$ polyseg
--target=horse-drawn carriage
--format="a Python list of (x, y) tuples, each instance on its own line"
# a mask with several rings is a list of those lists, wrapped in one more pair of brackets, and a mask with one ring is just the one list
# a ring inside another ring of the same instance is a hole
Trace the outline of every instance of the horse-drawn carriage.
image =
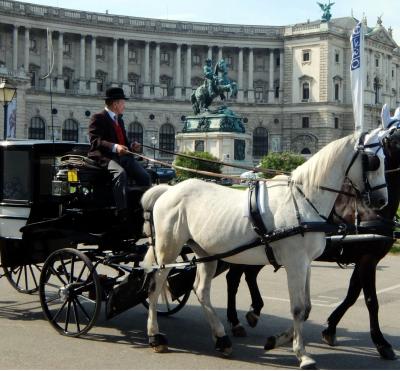
[[(139, 201), (146, 188), (131, 184), (128, 189), (129, 209), (131, 213), (127, 223), (121, 223), (116, 214), (111, 189), (111, 179), (108, 173), (86, 157), (88, 145), (65, 142), (35, 141), (17, 141), (13, 142), (2, 142), (0, 146), (1, 182), (0, 246), (1, 256), (1, 265), (8, 280), (19, 292), (32, 293), (38, 290), (43, 310), (52, 325), (63, 335), (78, 336), (88, 331), (96, 321), (102, 302), (106, 302), (106, 316), (110, 318), (139, 303), (146, 305), (148, 283), (139, 264), (148, 247), (142, 240), (143, 214)], [(179, 311), (185, 304), (189, 296), (194, 276), (193, 266), (173, 269), (157, 310), (161, 314), (168, 315)], [(187, 259), (185, 250), (179, 259)]]

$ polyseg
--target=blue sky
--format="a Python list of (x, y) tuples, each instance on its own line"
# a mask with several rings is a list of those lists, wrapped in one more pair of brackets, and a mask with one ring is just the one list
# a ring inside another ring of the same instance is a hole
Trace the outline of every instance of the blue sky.
[[(202, 0), (195, 1), (187, 0), (99, 0), (71, 0), (67, 1), (55, 0), (27, 0), (32, 3), (105, 13), (107, 9), (110, 14), (144, 17), (205, 22), (243, 24), (280, 25), (292, 24), (319, 19), (322, 14), (316, 0)], [(360, 20), (365, 13), (370, 27), (376, 25), (377, 17), (382, 15), (383, 24), (387, 29), (390, 25), (394, 31), (394, 38), (400, 45), (400, 27), (399, 23), (400, 5), (400, 0), (337, 0), (332, 8), (333, 17), (341, 17), (353, 15)], [(326, 4), (329, 0), (319, 0)]]

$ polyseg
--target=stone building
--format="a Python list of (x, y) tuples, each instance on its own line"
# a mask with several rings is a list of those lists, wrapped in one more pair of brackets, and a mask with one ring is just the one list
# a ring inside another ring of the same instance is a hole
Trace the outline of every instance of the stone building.
[[(306, 154), (313, 153), (329, 142), (352, 132), (354, 127), (351, 101), (349, 68), (351, 53), (349, 38), (356, 21), (350, 17), (333, 19), (329, 22), (318, 21), (286, 26), (256, 26), (204, 23), (138, 18), (57, 8), (7, 0), (0, 0), (0, 77), (17, 86), (17, 138), (52, 138), (53, 126), (55, 139), (87, 141), (87, 128), (90, 115), (102, 109), (105, 90), (110, 86), (121, 86), (129, 97), (124, 118), (130, 136), (148, 145), (158, 144), (161, 148), (176, 150), (175, 134), (182, 130), (184, 117), (192, 113), (190, 99), (192, 88), (202, 84), (204, 60), (209, 56), (214, 62), (223, 57), (227, 62), (230, 78), (237, 81), (239, 89), (238, 97), (228, 102), (232, 109), (244, 118), (247, 133), (253, 138), (246, 150), (257, 162), (266, 152), (287, 150)], [(377, 127), (382, 104), (388, 103), (393, 110), (400, 102), (400, 51), (392, 36), (391, 28), (386, 29), (379, 18), (376, 26), (368, 29), (365, 46), (368, 69), (365, 94), (365, 128)], [(43, 79), (49, 69), (49, 64), (53, 64), (53, 72), (49, 78)], [(48, 42), (52, 43), (54, 53), (48, 53)], [(156, 157), (170, 159), (169, 155), (164, 154)], [(51, 113), (50, 90), (52, 97), (53, 114)]]

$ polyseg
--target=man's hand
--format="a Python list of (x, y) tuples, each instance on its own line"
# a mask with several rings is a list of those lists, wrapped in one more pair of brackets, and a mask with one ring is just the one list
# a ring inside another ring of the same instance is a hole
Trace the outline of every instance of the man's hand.
[(134, 141), (131, 145), (131, 150), (134, 152), (140, 152), (141, 148), (141, 144), (135, 141), (135, 143)]
[(119, 156), (122, 156), (128, 154), (129, 152), (128, 148), (126, 146), (118, 144), (116, 144), (116, 151)]

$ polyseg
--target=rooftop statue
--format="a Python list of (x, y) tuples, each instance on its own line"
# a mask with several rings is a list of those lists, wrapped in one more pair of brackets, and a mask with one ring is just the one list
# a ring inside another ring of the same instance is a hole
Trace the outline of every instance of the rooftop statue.
[(328, 4), (325, 4), (317, 2), (317, 3), (320, 7), (323, 12), (322, 19), (323, 21), (328, 22), (329, 22), (332, 17), (332, 15), (330, 11), (331, 7), (336, 3), (331, 3), (330, 0)]
[(236, 82), (230, 80), (228, 77), (227, 67), (224, 59), (222, 59), (217, 63), (213, 70), (211, 59), (207, 59), (203, 68), (204, 78), (204, 83), (195, 90), (191, 97), (191, 101), (193, 110), (196, 115), (203, 111), (207, 111), (213, 100), (218, 96), (223, 100), (226, 100), (225, 92), (230, 93), (230, 97), (236, 97), (237, 93), (237, 87)]

